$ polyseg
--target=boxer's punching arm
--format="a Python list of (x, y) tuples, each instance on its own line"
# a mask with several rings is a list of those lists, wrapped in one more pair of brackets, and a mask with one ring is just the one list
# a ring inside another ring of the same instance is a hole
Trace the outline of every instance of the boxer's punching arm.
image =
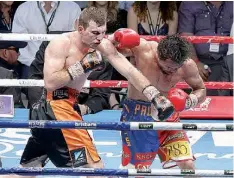
[(70, 40), (63, 36), (61, 36), (56, 39), (52, 40), (46, 49), (45, 53), (44, 72), (44, 79), (45, 87), (48, 91), (52, 91), (62, 87), (69, 83), (70, 79), (71, 81), (69, 74), (65, 68), (65, 63), (68, 53), (70, 45)]
[(199, 74), (196, 64), (190, 59), (189, 60), (185, 62), (185, 63), (182, 67), (183, 74), (183, 78), (187, 84), (191, 85), (190, 86), (193, 90), (193, 92), (189, 94), (189, 95), (182, 90), (178, 88), (171, 88), (168, 92), (168, 99), (172, 102), (174, 106), (176, 111), (181, 112), (181, 111), (189, 109), (195, 107), (205, 99), (206, 94), (206, 90), (202, 79)]
[(128, 57), (133, 57), (135, 52), (137, 52), (137, 53), (141, 51), (144, 51), (148, 42), (144, 39), (141, 38), (140, 40), (140, 44), (139, 45), (134, 47), (130, 49), (126, 48), (122, 49), (124, 48), (117, 48), (118, 52), (119, 52), (125, 56)]
[[(125, 56), (128, 57), (134, 56), (134, 50), (140, 50), (145, 47), (143, 46), (146, 45), (146, 40), (141, 38), (140, 39), (139, 37), (139, 42), (136, 43), (136, 42), (130, 45), (125, 45), (125, 46), (120, 48), (119, 45), (120, 40), (114, 36), (118, 31), (118, 30), (113, 34), (109, 35), (108, 34), (106, 38), (112, 42), (116, 47), (116, 48), (118, 51), (119, 52)], [(133, 41), (128, 39), (127, 39), (127, 41)], [(135, 39), (137, 42), (138, 40), (137, 38), (136, 38)], [(125, 43), (124, 41), (121, 43)], [(137, 35), (140, 37), (138, 34)], [(128, 28), (127, 30), (129, 30)]]
[(159, 112), (158, 116), (161, 121), (165, 120), (165, 119), (169, 118), (174, 111), (174, 108), (171, 102), (164, 97), (154, 86), (152, 86), (148, 79), (138, 70), (121, 54), (120, 54), (114, 46), (109, 40), (105, 39), (103, 39), (102, 43), (98, 46), (97, 50), (98, 50), (102, 53), (117, 71), (126, 78), (128, 79), (128, 82), (132, 84), (137, 90), (141, 92), (146, 96), (148, 100), (152, 102), (155, 107), (156, 108), (157, 108)]
[(199, 76), (199, 72), (197, 66), (193, 60), (189, 59), (184, 67), (184, 79), (185, 81), (193, 90), (192, 94), (196, 95), (198, 99), (198, 104), (203, 102), (205, 100), (206, 94), (206, 88), (200, 75)]
[(150, 84), (149, 80), (145, 77), (120, 53), (117, 50), (114, 46), (109, 40), (103, 39), (102, 43), (98, 46), (97, 50), (99, 50), (103, 56), (107, 57), (106, 58), (115, 69), (122, 75), (127, 78), (130, 83), (134, 85), (137, 90), (142, 91), (146, 86), (150, 85)]

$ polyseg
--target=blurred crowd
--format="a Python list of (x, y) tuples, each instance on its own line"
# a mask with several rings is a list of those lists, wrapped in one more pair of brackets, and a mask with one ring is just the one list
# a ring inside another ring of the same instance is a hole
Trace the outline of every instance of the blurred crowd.
[[(178, 33), (184, 36), (233, 36), (233, 1), (185, 1), (181, 2), (159, 1), (76, 1), (30, 1), (28, 2), (0, 1), (0, 33), (46, 34), (59, 34), (74, 30), (74, 25), (80, 14), (83, 9), (88, 6), (95, 6), (108, 12), (107, 34), (111, 34), (116, 30), (120, 28), (130, 28), (142, 35), (169, 35)], [(28, 42), (14, 41), (0, 41), (0, 79), (43, 79), (44, 52), (49, 42), (33, 41)], [(233, 49), (231, 44), (206, 43), (204, 44), (194, 44), (191, 50), (191, 58), (196, 62), (200, 75), (204, 81), (233, 82)], [(121, 101), (126, 95), (126, 89), (97, 88), (83, 89), (78, 99), (82, 115), (92, 113), (96, 113), (104, 109), (121, 109)], [(8, 87), (0, 87), (1, 94), (12, 94), (14, 97), (15, 107), (22, 108), (31, 108), (33, 104), (39, 100), (42, 94), (42, 87), (19, 88)], [(88, 80), (126, 80), (106, 61), (104, 69), (95, 71), (89, 76)], [(207, 96), (233, 96), (232, 90), (208, 90)]]

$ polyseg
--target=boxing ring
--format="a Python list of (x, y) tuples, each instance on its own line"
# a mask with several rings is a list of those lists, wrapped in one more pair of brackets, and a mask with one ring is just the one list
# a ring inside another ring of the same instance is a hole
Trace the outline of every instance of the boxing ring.
[[(94, 114), (84, 116), (84, 122), (29, 121), (28, 119), (29, 111), (26, 109), (15, 109), (14, 118), (1, 118), (0, 123), (0, 155), (2, 160), (3, 168), (0, 168), (0, 174), (8, 174), (12, 173), (20, 175), (39, 175), (40, 178), (49, 177), (56, 174), (56, 177), (92, 176), (96, 175), (103, 176), (164, 176), (185, 176), (222, 177), (233, 177), (233, 151), (234, 143), (233, 120), (233, 97), (207, 97), (205, 101), (197, 107), (181, 113), (181, 123), (123, 123), (119, 122), (121, 111), (107, 110)], [(29, 128), (65, 128), (88, 129), (93, 139), (99, 153), (105, 165), (105, 169), (71, 168), (55, 168), (50, 161), (45, 168), (18, 168), (20, 157), (30, 135)], [(188, 136), (196, 159), (195, 163), (196, 167), (196, 171), (173, 169), (161, 169), (161, 164), (157, 156), (150, 169), (137, 170), (133, 169), (119, 169), (121, 162), (121, 144), (120, 130), (150, 130), (148, 129), (161, 130), (186, 130)], [(19, 40), (30, 41), (35, 40), (48, 41), (59, 35), (11, 34), (0, 34), (0, 40)], [(13, 86), (27, 87), (38, 86), (44, 86), (43, 80), (14, 80), (2, 79), (0, 82), (0, 87)], [(84, 87), (89, 88), (95, 87), (126, 88), (128, 84), (126, 81), (86, 81)], [(228, 37), (194, 37), (192, 36), (187, 39), (194, 43), (209, 43), (213, 42), (220, 43), (233, 43), (233, 39)], [(208, 89), (233, 89), (233, 83), (227, 82), (207, 82), (205, 84)], [(155, 37), (141, 36), (149, 40), (159, 41), (162, 37)], [(188, 86), (184, 83), (178, 83), (177, 88), (187, 88)]]

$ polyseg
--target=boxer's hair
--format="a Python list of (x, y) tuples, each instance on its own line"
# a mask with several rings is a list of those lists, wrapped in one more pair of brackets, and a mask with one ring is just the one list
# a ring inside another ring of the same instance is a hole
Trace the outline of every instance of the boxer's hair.
[(106, 12), (102, 10), (92, 6), (93, 7), (88, 7), (83, 10), (79, 17), (79, 22), (78, 20), (79, 25), (83, 26), (85, 30), (88, 26), (90, 21), (92, 21), (96, 22), (98, 26), (101, 26), (106, 24), (107, 14)]
[(179, 64), (181, 64), (189, 58), (191, 49), (191, 45), (186, 39), (181, 37), (178, 35), (169, 35), (167, 36), (161, 40), (160, 41), (158, 45), (158, 55), (160, 60), (165, 60), (170, 59), (175, 62)]

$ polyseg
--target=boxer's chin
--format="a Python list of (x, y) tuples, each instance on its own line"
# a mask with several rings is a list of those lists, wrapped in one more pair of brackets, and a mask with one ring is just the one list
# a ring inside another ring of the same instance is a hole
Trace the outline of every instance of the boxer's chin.
[(97, 48), (97, 46), (101, 43), (94, 43), (89, 46), (92, 48)]

